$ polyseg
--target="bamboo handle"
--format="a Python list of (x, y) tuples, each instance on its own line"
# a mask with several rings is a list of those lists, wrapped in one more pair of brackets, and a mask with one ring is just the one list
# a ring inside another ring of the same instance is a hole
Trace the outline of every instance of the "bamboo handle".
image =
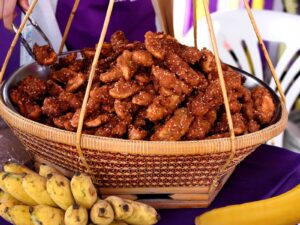
[(80, 2), (80, 0), (75, 0), (73, 7), (71, 12), (65, 29), (64, 32), (60, 46), (58, 53), (60, 55), (62, 53), (65, 43), (66, 40), (71, 26), (72, 22), (74, 18), (74, 16), (77, 10), (78, 6)]
[(194, 45), (197, 49), (198, 48), (197, 41), (197, 0), (193, 0), (193, 29), (194, 41)]
[(249, 5), (247, 0), (243, 0), (245, 7), (252, 25), (255, 32), (258, 40), (263, 52), (265, 58), (271, 71), (271, 73), (275, 81), (279, 92), (282, 100), (284, 104), (286, 103), (286, 99), (279, 80), (273, 64), (269, 56), (268, 52), (262, 39), (258, 28), (256, 23)]
[(218, 175), (215, 178), (211, 186), (210, 191), (214, 191), (212, 190), (217, 186), (220, 176), (225, 170), (231, 161), (234, 156), (236, 150), (235, 143), (235, 136), (233, 126), (229, 103), (224, 79), (220, 60), (219, 58), (218, 49), (215, 36), (211, 18), (210, 13), (208, 7), (207, 0), (202, 0), (203, 2), (204, 8), (210, 36), (214, 53), (215, 57), (216, 64), (222, 92), (226, 113), (229, 129), (230, 133), (231, 147), (231, 153), (229, 157), (226, 162), (221, 168)]
[(80, 113), (79, 122), (76, 134), (76, 146), (77, 152), (84, 165), (89, 173), (90, 174), (92, 174), (89, 166), (87, 163), (82, 151), (81, 146), (81, 139), (83, 123), (86, 111), (87, 102), (89, 97), (90, 89), (91, 91), (92, 82), (94, 77), (97, 64), (100, 54), (101, 50), (107, 30), (111, 15), (114, 3), (114, 0), (110, 0), (109, 3), (105, 19), (100, 37), (96, 50), (94, 58), (92, 64), (87, 86), (84, 97)]
[(33, 0), (32, 3), (29, 8), (25, 15), (25, 16), (22, 21), (15, 35), (10, 47), (6, 56), (3, 64), (1, 69), (0, 76), (0, 83), (1, 83), (5, 72), (7, 67), (7, 65), (14, 49), (17, 42), (19, 38), (20, 33), (21, 33), (24, 28), (25, 25), (35, 6), (38, 1), (39, 0)]

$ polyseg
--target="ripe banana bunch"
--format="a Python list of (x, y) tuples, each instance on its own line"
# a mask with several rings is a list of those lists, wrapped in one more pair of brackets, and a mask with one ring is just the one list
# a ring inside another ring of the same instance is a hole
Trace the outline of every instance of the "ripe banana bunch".
[(16, 225), (99, 225), (151, 225), (157, 223), (159, 217), (155, 209), (145, 204), (120, 198), (112, 195), (104, 200), (98, 198), (96, 189), (90, 177), (84, 174), (77, 173), (72, 177), (71, 181), (52, 167), (45, 165), (41, 165), (38, 174), (24, 166), (14, 163), (7, 163), (3, 167), (4, 171), (0, 172), (0, 215), (9, 222)]

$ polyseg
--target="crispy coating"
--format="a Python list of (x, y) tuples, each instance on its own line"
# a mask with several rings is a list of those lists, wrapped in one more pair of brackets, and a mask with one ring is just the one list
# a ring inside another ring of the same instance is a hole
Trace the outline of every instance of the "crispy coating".
[(47, 87), (46, 82), (36, 77), (32, 76), (28, 76), (22, 81), (18, 87), (18, 90), (27, 94), (29, 99), (34, 100), (43, 100), (43, 99), (45, 96), (47, 91)]
[(69, 92), (75, 92), (84, 85), (87, 79), (87, 76), (85, 74), (81, 73), (78, 73), (70, 79), (68, 81), (66, 85), (66, 91)]
[(154, 63), (152, 55), (147, 51), (143, 50), (137, 50), (139, 51), (134, 51), (132, 54), (132, 60), (137, 64), (141, 66), (147, 67), (151, 67)]
[(156, 79), (157, 79), (160, 86), (165, 88), (168, 89), (173, 90), (173, 92), (180, 95), (183, 94), (188, 94), (191, 92), (191, 88), (184, 82), (178, 79), (174, 72), (173, 73), (167, 70), (161, 68), (157, 66), (153, 67), (152, 68), (152, 73)]
[(197, 117), (194, 119), (185, 136), (187, 140), (200, 140), (205, 138), (213, 126), (217, 118), (217, 114), (215, 110), (211, 110), (213, 111), (209, 111), (204, 117)]
[(35, 56), (35, 60), (41, 65), (48, 66), (52, 65), (56, 62), (57, 58), (57, 56), (54, 50), (48, 45), (40, 46), (36, 44), (34, 44), (33, 48), (33, 52)]
[[(222, 93), (214, 55), (207, 49), (198, 50), (197, 48), (182, 45), (174, 37), (162, 33), (146, 32), (145, 37), (145, 43), (139, 42), (129, 42), (122, 31), (117, 31), (112, 35), (109, 43), (104, 43), (98, 60), (95, 66), (95, 73), (88, 99), (82, 133), (134, 140), (163, 140), (167, 141), (184, 140), (196, 140), (229, 137), (229, 132)], [(12, 102), (23, 116), (45, 124), (74, 132), (78, 126), (80, 111), (87, 83), (88, 76), (91, 70), (95, 54), (95, 48), (86, 48), (81, 50), (81, 56), (75, 51), (62, 56), (50, 66), (50, 73), (46, 81), (30, 76), (11, 89), (9, 94)], [(257, 131), (271, 123), (275, 113), (275, 107), (272, 96), (267, 89), (260, 87), (254, 88), (252, 92), (244, 86), (245, 78), (234, 69), (222, 63), (223, 75), (232, 116), (235, 135), (241, 135)], [(42, 47), (36, 52), (41, 55), (47, 54), (48, 47)]]
[(176, 54), (175, 53), (171, 53), (166, 55), (165, 59), (165, 63), (168, 68), (169, 68), (171, 72), (176, 73), (179, 77), (181, 79), (187, 83), (188, 85), (195, 86), (207, 86), (207, 81), (204, 76), (200, 73), (195, 72), (187, 63)]
[(122, 80), (117, 81), (114, 85), (109, 91), (110, 96), (117, 99), (124, 99), (129, 97), (139, 92), (141, 88), (136, 82), (132, 81), (125, 81), (121, 79)]
[(254, 112), (255, 118), (263, 124), (267, 124), (271, 122), (272, 119), (275, 112), (275, 105), (272, 97), (268, 90), (263, 87), (256, 87), (256, 88), (252, 90), (251, 94), (254, 104)]
[(181, 139), (181, 137), (185, 135), (185, 134), (188, 130), (191, 123), (192, 123), (193, 117), (191, 116), (186, 108), (181, 108), (176, 110), (174, 114), (170, 119), (165, 122), (165, 124), (158, 128), (155, 132), (151, 137), (151, 140), (156, 141), (177, 141)]
[(117, 59), (117, 65), (122, 72), (122, 74), (125, 80), (130, 80), (136, 71), (138, 67), (137, 63), (132, 59), (133, 55), (133, 53), (127, 50), (125, 50)]

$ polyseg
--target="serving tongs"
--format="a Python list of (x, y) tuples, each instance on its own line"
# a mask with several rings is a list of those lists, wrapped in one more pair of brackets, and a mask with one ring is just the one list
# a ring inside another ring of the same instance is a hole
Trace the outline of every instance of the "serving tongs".
[[(38, 32), (48, 45), (53, 49), (53, 47), (49, 39), (42, 29), (40, 27), (36, 21), (32, 18), (29, 16), (28, 20), (30, 23)], [(25, 39), (21, 33), (19, 34), (19, 38), (22, 44), (30, 56), (34, 59), (35, 59), (35, 56), (33, 51), (26, 39)], [(12, 28), (14, 33), (16, 34), (18, 30), (18, 27), (14, 24), (12, 24)], [(23, 7), (19, 7), (24, 14), (26, 14), (26, 12), (21, 8)]]

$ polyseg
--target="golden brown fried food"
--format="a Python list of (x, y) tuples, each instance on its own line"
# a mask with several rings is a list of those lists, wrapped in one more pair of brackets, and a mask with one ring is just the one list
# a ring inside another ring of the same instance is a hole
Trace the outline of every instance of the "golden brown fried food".
[[(199, 63), (202, 70), (204, 72), (208, 74), (215, 72), (216, 77), (217, 75), (217, 69), (215, 61), (215, 57), (212, 52), (205, 48), (203, 48), (200, 53), (201, 56), (200, 59)], [(230, 70), (229, 66), (228, 66), (223, 63), (222, 64), (222, 70), (225, 71)]]
[[(233, 127), (235, 135), (240, 135), (246, 132), (247, 131), (246, 122), (245, 118), (239, 113), (235, 113), (237, 114), (233, 114), (232, 117)], [(217, 122), (216, 126), (214, 130), (215, 133), (224, 133), (229, 131), (229, 130), (226, 113), (223, 113), (221, 117), (221, 120)]]
[(207, 81), (205, 77), (200, 73), (195, 72), (187, 63), (176, 54), (174, 53), (170, 53), (166, 55), (165, 59), (165, 63), (170, 70), (171, 72), (176, 73), (179, 77), (181, 79), (191, 86), (201, 86), (206, 87), (207, 85)]
[(158, 128), (155, 132), (151, 137), (151, 140), (156, 141), (177, 141), (181, 139), (181, 137), (185, 135), (185, 134), (188, 130), (191, 123), (192, 123), (193, 117), (191, 116), (186, 108), (181, 108), (176, 110), (174, 114), (170, 119), (165, 122), (165, 124)]
[(60, 93), (64, 92), (64, 91), (63, 87), (58, 84), (52, 80), (47, 80), (47, 90), (50, 96), (56, 97), (60, 95)]
[(79, 108), (81, 108), (82, 103), (83, 99), (83, 94), (82, 92), (72, 93), (66, 92), (62, 92), (61, 94), (60, 92), (58, 99), (63, 102), (71, 109), (75, 110)]
[(255, 117), (259, 122), (263, 124), (267, 124), (271, 122), (272, 119), (275, 112), (275, 105), (273, 101), (273, 99), (271, 95), (267, 89), (263, 87), (255, 87), (257, 88), (253, 89), (251, 94), (254, 104), (254, 113)]
[(161, 68), (157, 66), (153, 67), (152, 68), (152, 73), (156, 79), (157, 79), (160, 86), (163, 87), (167, 89), (173, 90), (173, 92), (180, 95), (183, 94), (188, 94), (191, 92), (191, 88), (184, 82), (178, 79), (175, 74), (167, 70)]
[(114, 51), (119, 53), (120, 52), (124, 51), (125, 50), (128, 43), (128, 41), (123, 31), (115, 31), (117, 32), (113, 33), (110, 39), (111, 45)]
[(77, 73), (72, 70), (68, 68), (63, 68), (57, 71), (52, 71), (49, 75), (49, 79), (55, 81), (59, 82), (63, 84), (66, 84), (69, 80), (77, 75)]
[(118, 81), (114, 84), (114, 85), (109, 91), (109, 95), (114, 98), (119, 99), (124, 99), (129, 97), (137, 93), (141, 90), (141, 88), (136, 82), (132, 81), (125, 81), (122, 79)]
[(143, 86), (149, 84), (151, 81), (150, 76), (145, 73), (139, 73), (135, 75), (134, 78), (137, 82), (139, 85)]
[(204, 117), (196, 117), (193, 121), (187, 132), (185, 136), (187, 140), (199, 140), (204, 139), (211, 129), (217, 118), (217, 114), (215, 110), (211, 110), (213, 111), (209, 111)]
[(96, 50), (95, 48), (85, 48), (81, 50), (81, 54), (84, 59), (90, 60), (92, 61), (94, 57)]
[(92, 116), (88, 118), (84, 121), (84, 125), (89, 128), (99, 127), (101, 125), (107, 122), (111, 119), (112, 119), (113, 115), (109, 114), (98, 114), (100, 115)]
[(85, 74), (81, 73), (77, 73), (76, 75), (69, 79), (66, 85), (66, 91), (69, 92), (74, 92), (76, 91), (84, 85), (87, 79), (87, 76)]
[(43, 100), (46, 94), (47, 90), (46, 82), (36, 77), (32, 76), (28, 76), (19, 84), (18, 89), (21, 92), (23, 92), (27, 94), (28, 98), (35, 101), (36, 100)]
[(69, 105), (65, 102), (58, 99), (54, 97), (46, 97), (43, 103), (42, 110), (43, 114), (44, 114), (51, 118), (58, 117), (66, 113), (69, 109)]
[(152, 56), (148, 51), (142, 50), (137, 50), (139, 51), (134, 51), (132, 54), (132, 60), (137, 64), (141, 66), (147, 67), (151, 67), (154, 63)]
[(250, 119), (247, 125), (247, 129), (249, 133), (252, 133), (258, 131), (260, 129), (260, 125), (255, 120), (251, 119), (251, 121)]
[(153, 93), (144, 91), (139, 92), (138, 94), (134, 95), (132, 99), (132, 103), (133, 103), (140, 106), (148, 106), (152, 103), (155, 96)]
[(122, 74), (125, 80), (131, 80), (132, 77), (135, 73), (138, 67), (137, 63), (132, 59), (133, 55), (133, 53), (127, 50), (125, 50), (117, 59), (117, 65), (122, 72)]
[(59, 58), (59, 65), (63, 66), (65, 66), (63, 67), (68, 66), (74, 62), (77, 58), (77, 52), (72, 52), (67, 54), (63, 57)]
[(66, 125), (67, 125), (73, 116), (74, 113), (68, 112), (70, 113), (68, 113), (64, 115), (59, 117), (53, 118), (53, 122), (55, 126), (62, 129), (66, 129), (65, 126)]
[(121, 69), (117, 66), (115, 66), (108, 71), (104, 73), (100, 74), (100, 81), (105, 82), (103, 83), (108, 83), (113, 82), (118, 80), (122, 77), (123, 73)]
[(128, 131), (128, 139), (131, 140), (143, 140), (147, 137), (148, 133), (146, 130), (139, 127), (133, 126), (135, 125), (130, 125)]
[(131, 114), (135, 111), (137, 107), (130, 101), (116, 99), (114, 102), (114, 106), (115, 112), (119, 118), (123, 119), (124, 120), (131, 121), (132, 117)]
[(56, 62), (57, 58), (57, 56), (54, 50), (48, 45), (40, 46), (36, 44), (34, 44), (33, 48), (33, 52), (35, 56), (35, 60), (41, 65), (43, 65), (47, 66), (52, 65)]

